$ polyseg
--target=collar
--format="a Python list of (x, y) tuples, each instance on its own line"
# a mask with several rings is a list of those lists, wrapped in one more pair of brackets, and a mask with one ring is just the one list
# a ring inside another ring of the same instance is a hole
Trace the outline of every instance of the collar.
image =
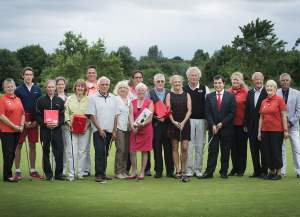
[(101, 93), (100, 92), (99, 90), (97, 93), (97, 95), (100, 97), (102, 97), (106, 99), (107, 98), (111, 96), (111, 94), (110, 93), (106, 94), (108, 95), (106, 96)]
[(189, 86), (191, 90), (194, 90), (198, 88), (199, 90), (200, 84), (199, 82), (198, 82), (195, 88), (192, 88), (188, 82), (188, 86)]
[(15, 94), (11, 95), (9, 94), (5, 94), (5, 97), (9, 99), (15, 99), (16, 97), (16, 95)]
[(263, 85), (258, 91), (255, 87), (254, 89), (253, 87), (254, 93), (256, 92), (259, 92), (260, 93), (264, 87)]
[(216, 95), (220, 95), (218, 94), (223, 95), (224, 93), (224, 88), (221, 92), (217, 92), (216, 90)]
[(154, 87), (154, 91), (158, 93), (164, 93), (165, 92), (165, 88), (161, 89), (163, 90), (158, 90), (155, 88)]

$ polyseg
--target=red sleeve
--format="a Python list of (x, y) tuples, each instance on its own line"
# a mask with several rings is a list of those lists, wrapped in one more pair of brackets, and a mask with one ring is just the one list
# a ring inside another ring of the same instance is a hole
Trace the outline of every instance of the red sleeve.
[(0, 115), (4, 115), (5, 113), (5, 101), (3, 96), (1, 97), (0, 98)]
[(279, 101), (279, 110), (282, 111), (286, 111), (286, 106), (285, 102), (283, 98), (281, 98), (277, 101)]
[(261, 104), (261, 106), (259, 111), (260, 115), (262, 113), (262, 109), (265, 103), (265, 100), (263, 100)]

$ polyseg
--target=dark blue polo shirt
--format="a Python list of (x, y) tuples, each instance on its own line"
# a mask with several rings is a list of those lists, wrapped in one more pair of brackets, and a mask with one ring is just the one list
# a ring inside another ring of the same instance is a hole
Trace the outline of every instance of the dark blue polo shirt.
[(17, 87), (15, 91), (16, 96), (20, 98), (23, 105), (24, 109), (26, 113), (34, 113), (37, 99), (41, 96), (41, 91), (40, 87), (35, 84), (32, 85), (30, 92), (27, 87), (23, 82), (23, 84)]

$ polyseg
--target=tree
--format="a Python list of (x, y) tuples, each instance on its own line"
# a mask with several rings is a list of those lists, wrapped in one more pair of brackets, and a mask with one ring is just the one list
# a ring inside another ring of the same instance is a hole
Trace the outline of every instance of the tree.
[(129, 48), (130, 47), (124, 46), (120, 47), (119, 47), (116, 53), (120, 58), (122, 63), (122, 67), (124, 71), (124, 75), (128, 77), (130, 77), (132, 72), (137, 66), (137, 60), (133, 57), (131, 52)]
[(208, 53), (203, 51), (202, 49), (198, 49), (194, 54), (193, 59), (192, 57), (191, 64), (192, 66), (196, 66), (200, 68), (203, 71), (205, 67), (205, 66), (209, 59), (209, 55)]
[(88, 48), (88, 44), (87, 40), (83, 38), (81, 34), (77, 34), (77, 35), (71, 31), (69, 31), (64, 34), (64, 38), (63, 40), (59, 42), (59, 46), (56, 50), (56, 53), (60, 54), (66, 58), (67, 56), (74, 55), (78, 52), (83, 56), (87, 54)]
[(271, 77), (278, 74), (281, 69), (281, 65), (278, 64), (281, 60), (282, 55), (284, 55), (284, 50), (286, 42), (279, 40), (274, 31), (274, 25), (271, 21), (265, 20), (260, 20), (258, 17), (257, 19), (242, 27), (239, 27), (242, 33), (242, 36), (236, 36), (232, 43), (233, 48), (236, 49), (237, 53), (235, 62), (238, 62), (240, 66), (239, 68), (245, 72), (252, 73), (258, 70), (263, 72), (267, 77)]
[(35, 80), (40, 83), (40, 75), (42, 71), (46, 66), (48, 63), (48, 56), (44, 49), (39, 45), (30, 45), (22, 48), (18, 49), (16, 53), (17, 57), (21, 63), (22, 68), (25, 67), (29, 66), (33, 68)]
[(17, 58), (16, 53), (12, 52), (7, 49), (0, 49), (0, 87), (2, 90), (2, 84), (3, 80), (9, 77), (9, 78), (13, 78), (17, 84), (21, 82), (21, 64), (19, 60)]
[(146, 58), (148, 58), (149, 59), (157, 62), (163, 60), (163, 56), (162, 51), (159, 50), (157, 45), (152, 45), (154, 46), (151, 46), (148, 50)]

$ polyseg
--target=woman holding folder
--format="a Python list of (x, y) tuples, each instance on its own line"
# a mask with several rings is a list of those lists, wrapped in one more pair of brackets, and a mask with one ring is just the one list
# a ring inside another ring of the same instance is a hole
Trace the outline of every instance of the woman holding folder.
[(87, 108), (88, 102), (88, 98), (86, 94), (87, 90), (86, 82), (82, 79), (78, 79), (75, 83), (73, 88), (74, 94), (69, 96), (65, 104), (65, 123), (70, 127), (71, 137), (71, 144), (68, 144), (67, 152), (68, 172), (68, 180), (72, 182), (75, 178), (76, 172), (76, 166), (78, 162), (78, 171), (77, 175), (78, 179), (83, 179), (84, 175), (84, 166), (87, 159), (86, 158), (88, 149), (87, 146), (89, 138), (89, 135), (87, 131), (88, 121), (87, 117), (85, 115)]
[[(130, 116), (129, 114), (131, 130), (130, 135), (130, 156), (132, 167), (132, 174), (127, 179), (133, 179), (144, 180), (145, 170), (148, 158), (148, 154), (152, 149), (153, 130), (152, 126), (153, 104), (151, 99), (144, 97), (147, 90), (147, 86), (143, 83), (139, 83), (135, 88), (137, 95), (137, 99), (132, 100), (130, 107)], [(136, 152), (142, 152), (142, 167), (139, 176), (137, 171)]]

